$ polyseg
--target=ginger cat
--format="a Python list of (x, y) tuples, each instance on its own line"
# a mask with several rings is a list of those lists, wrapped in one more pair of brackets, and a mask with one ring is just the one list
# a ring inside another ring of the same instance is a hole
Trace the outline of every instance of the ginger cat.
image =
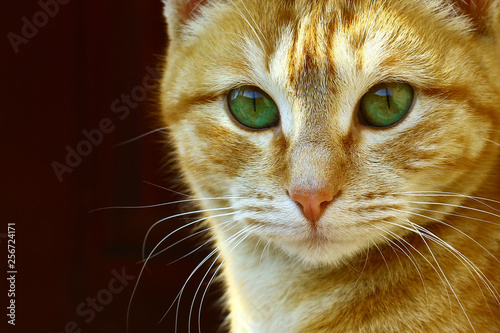
[(169, 127), (169, 138), (175, 147), (175, 158), (185, 181), (204, 212), (212, 235), (226, 288), (228, 314), (227, 329), (233, 333), (416, 332), (500, 332), (500, 0), (164, 0), (170, 41), (161, 95), (163, 119)]

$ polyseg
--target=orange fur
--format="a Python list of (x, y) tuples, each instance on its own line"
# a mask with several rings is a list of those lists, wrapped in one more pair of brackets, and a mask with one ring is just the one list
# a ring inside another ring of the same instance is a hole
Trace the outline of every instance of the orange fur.
[[(191, 15), (192, 1), (170, 0), (165, 3), (170, 42), (162, 90), (163, 115), (175, 147), (178, 164), (194, 196), (208, 199), (201, 201), (201, 207), (226, 209), (235, 216), (210, 218), (223, 262), (223, 277), (226, 283), (231, 332), (500, 332), (500, 159), (500, 0), (318, 0), (262, 1), (252, 0), (206, 1)], [(372, 128), (360, 122), (357, 109), (362, 95), (379, 82), (398, 81), (408, 82), (415, 90), (415, 101), (408, 115), (399, 123), (387, 128)], [(239, 125), (229, 113), (225, 99), (229, 90), (242, 85), (254, 85), (267, 92), (277, 103), (281, 118), (279, 126), (263, 130), (250, 130)], [(313, 228), (287, 193), (297, 187), (308, 193), (324, 188), (335, 189), (335, 196)]]

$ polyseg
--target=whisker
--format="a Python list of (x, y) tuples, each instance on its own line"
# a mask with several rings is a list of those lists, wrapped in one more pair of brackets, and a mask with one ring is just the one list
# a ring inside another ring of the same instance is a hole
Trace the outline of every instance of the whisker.
[[(207, 261), (214, 255), (218, 253), (217, 257), (214, 260), (214, 264), (222, 254), (221, 247), (228, 245), (236, 239), (246, 231), (243, 229), (233, 235), (227, 240), (222, 244), (216, 247), (206, 258), (201, 261), (191, 273), (184, 284), (174, 301), (165, 314), (160, 320), (159, 323), (163, 320), (177, 299), (176, 319), (175, 328), (176, 333), (178, 325), (177, 320), (179, 314), (181, 298), (187, 285), (190, 280), (194, 275), (202, 266)], [(214, 266), (212, 264), (210, 267)]]
[(267, 248), (268, 253), (268, 255), (270, 250), (269, 250), (271, 242), (271, 239), (269, 239), (266, 243), (266, 244), (263, 249), (260, 257), (259, 263), (261, 264), (263, 259), (264, 254), (265, 254)]
[[(391, 272), (385, 257), (383, 254), (383, 253), (379, 247), (376, 243), (376, 242), (371, 239), (370, 239), (373, 244), (381, 255), (381, 256), (390, 275), (392, 276)], [(384, 236), (383, 236), (384, 238), (386, 237)], [(388, 239), (387, 237), (386, 240)], [(391, 247), (392, 249), (392, 246)]]
[(130, 143), (138, 140), (142, 138), (157, 132), (164, 131), (168, 129), (168, 128), (167, 126), (160, 128), (159, 128), (146, 133), (136, 137), (120, 143), (112, 147), (114, 148)]
[[(127, 309), (127, 314), (126, 318), (127, 326), (128, 327), (131, 305), (140, 280), (150, 258), (152, 258), (154, 253), (159, 246), (169, 237), (174, 233), (181, 229), (200, 221), (197, 220), (181, 227), (170, 233), (166, 236), (159, 242), (157, 244), (149, 254), (148, 258), (144, 259), (144, 262), (139, 274), (130, 298), (129, 303)], [(168, 217), (157, 222), (154, 225), (158, 224), (162, 221), (175, 217), (177, 215), (188, 215), (185, 213), (181, 214), (178, 214)], [(144, 252), (145, 242), (143, 245), (143, 259), (144, 257)], [(217, 210), (222, 210), (220, 209), (214, 209), (209, 211)], [(148, 234), (151, 229), (151, 227), (148, 231)], [(188, 213), (194, 213), (193, 211)], [(210, 210), (203, 210), (208, 211)]]
[(158, 185), (151, 182), (146, 181), (142, 181), (147, 184), (164, 190), (180, 195), (188, 197), (190, 197), (190, 195), (180, 192), (167, 188), (163, 186)]
[[(465, 215), (458, 214), (454, 213), (447, 213), (447, 215), (452, 216), (463, 218), (476, 221), (492, 224), (498, 224), (498, 223), (487, 220), (482, 219), (469, 216)], [(412, 207), (412, 209), (434, 213), (444, 213), (441, 211), (428, 209), (415, 207)]]
[[(475, 330), (460, 300), (453, 287), (449, 281), (440, 264), (439, 263), (432, 250), (425, 239), (427, 238), (429, 239), (426, 235), (421, 232), (417, 232), (417, 233), (420, 237), (426, 246), (427, 248), (438, 268), (441, 273), (442, 278), (443, 277), (458, 303), (467, 319), (469, 322), (474, 332), (475, 332)], [(453, 321), (453, 310), (451, 306), (450, 310), (451, 318), (451, 323), (453, 323)], [(415, 228), (415, 225), (409, 221), (407, 221), (411, 223), (414, 229), (412, 230), (417, 231), (418, 229), (419, 228)]]
[[(242, 1), (241, 4), (245, 10), (252, 21), (254, 25), (254, 26), (260, 34), (261, 37), (264, 42), (269, 45), (269, 43), (266, 38), (259, 26), (255, 20), (255, 19), (251, 14), (246, 6), (244, 1)], [(262, 45), (262, 42), (261, 43)]]
[(493, 203), (500, 204), (500, 201), (488, 198), (473, 196), (465, 195), (457, 193), (450, 192), (434, 191), (410, 191), (408, 192), (400, 192), (388, 193), (395, 195), (399, 194), (406, 195), (420, 196), (429, 197), (460, 197), (470, 199), (482, 204), (491, 209), (496, 211), (500, 211), (482, 201), (492, 202)]
[[(499, 299), (500, 295), (496, 289), (483, 272), (469, 259), (459, 251), (437, 236), (431, 233), (435, 237), (441, 242), (443, 242), (465, 261), (475, 272), (488, 290), (497, 301), (500, 305)], [(423, 215), (417, 213), (407, 212), (416, 215), (435, 221), (453, 229), (459, 232), (465, 236), (477, 245), (492, 257), (496, 261), (500, 263), (500, 260), (497, 258), (488, 250), (478, 242), (467, 234), (459, 229), (449, 224), (442, 221)], [(420, 226), (418, 227), (425, 229), (429, 233), (431, 232)]]
[[(230, 208), (232, 207), (224, 207), (220, 208), (206, 209), (192, 211), (188, 212), (175, 214), (165, 218), (161, 219), (153, 224), (148, 230), (146, 233), (143, 243), (142, 250), (142, 256), (144, 260), (146, 246), (148, 237), (151, 232), (157, 225), (170, 219), (179, 217), (193, 214), (197, 214), (205, 212), (209, 212), (232, 209)], [(210, 217), (205, 217), (203, 218), (194, 222), (191, 222), (182, 226), (169, 234), (167, 237), (171, 236), (174, 233), (178, 231), (203, 220), (208, 218)]]
[(459, 205), (445, 203), (433, 202), (427, 202), (411, 201), (407, 201), (410, 203), (426, 205), (438, 205), (452, 207), (457, 208), (461, 208), (489, 215), (499, 218), (500, 218), (500, 215), (494, 213), (479, 209), (471, 207)]
[[(433, 269), (437, 272), (432, 264), (427, 258), (410, 243), (392, 231), (380, 228), (374, 225), (375, 228), (383, 232), (387, 233), (395, 238), (395, 240), (392, 240), (386, 236), (382, 235), (381, 236), (388, 241), (390, 246), (396, 246), (402, 253), (406, 255), (412, 264), (415, 268), (418, 274), (423, 286), (427, 304), (428, 304), (428, 295), (427, 290), (423, 276), (419, 266), (418, 266), (416, 258), (406, 246), (405, 243), (409, 245), (413, 250), (422, 256)], [(407, 250), (402, 249), (395, 241), (396, 240), (403, 243), (399, 243)], [(395, 251), (396, 255), (401, 264), (399, 257)]]
[[(434, 254), (425, 240), (421, 232), (418, 231), (418, 229), (387, 221), (383, 221), (383, 222), (402, 228), (418, 235), (422, 240), (426, 246), (434, 260), (434, 261), (439, 268), (439, 272), (436, 268), (425, 256), (410, 243), (399, 236), (394, 234), (398, 239), (402, 240), (406, 243), (422, 256), (422, 257), (430, 266), (436, 273), (440, 279), (445, 289), (449, 303), (450, 309), (450, 314), (453, 314), (451, 299), (448, 290), (447, 286), (451, 287), (449, 282), (446, 276), (442, 270), (434, 255)], [(412, 224), (408, 219), (404, 220), (394, 215), (392, 215), (396, 218), (405, 222)], [(453, 322), (453, 319), (450, 320)]]
[[(215, 241), (216, 237), (214, 236), (212, 237), (211, 237), (206, 241), (202, 244), (197, 247), (193, 250), (179, 258), (169, 263), (168, 265), (171, 265), (193, 254), (210, 243)], [(222, 223), (219, 225), (229, 224), (229, 229), (228, 226), (225, 226), (220, 230), (223, 231), (229, 230), (235, 227), (235, 223), (237, 220), (232, 219), (224, 223)], [(204, 232), (209, 230), (207, 229), (211, 229), (214, 227), (210, 227), (203, 230), (202, 231)]]
[[(183, 286), (161, 319), (160, 319), (158, 323), (161, 323), (166, 316), (177, 302), (178, 304), (176, 314), (175, 332), (177, 332), (177, 327), (178, 325), (177, 320), (179, 311), (179, 307), (180, 299), (185, 288), (187, 284), (191, 278), (203, 264), (207, 261), (215, 254), (218, 252), (219, 247), (217, 247), (210, 252), (195, 268), (191, 273), (187, 279)], [(235, 236), (234, 234), (230, 239)]]
[(257, 240), (257, 242), (255, 246), (251, 256), (254, 257), (258, 248), (262, 241), (262, 239), (260, 236)]
[[(207, 227), (190, 235), (159, 251), (153, 255), (148, 258), (151, 259), (162, 254), (164, 252), (175, 246), (183, 241), (202, 233), (206, 232), (214, 228), (213, 226)], [(173, 231), (168, 235), (167, 234), (166, 239), (182, 229), (206, 220), (210, 218), (214, 218), (228, 216), (236, 214), (237, 213), (231, 213), (219, 214), (208, 217), (201, 218), (197, 220), (184, 225), (180, 227)], [(172, 264), (197, 251), (192, 251), (187, 255), (180, 258), (168, 264)], [(227, 224), (234, 222), (234, 220), (230, 220), (220, 224), (222, 225)], [(144, 259), (139, 262), (144, 264), (145, 260)], [(206, 243), (202, 244), (205, 245)]]
[(482, 289), (474, 274), (472, 274), (471, 268), (478, 277), (486, 288), (500, 305), (499, 296), (497, 291), (491, 282), (481, 270), (468, 258), (462, 253), (445, 241), (425, 228), (421, 226), (415, 225), (420, 229), (424, 231), (426, 235), (432, 235), (429, 238), (446, 249), (447, 250), (464, 264), (464, 267), (467, 269), (474, 279), (482, 294), (486, 304), (489, 309), (489, 305)]
[[(176, 313), (175, 332), (177, 332), (178, 324), (178, 319), (181, 299), (185, 288), (190, 280), (198, 270), (200, 268), (214, 255), (218, 252), (218, 248), (215, 248), (200, 262), (190, 274), (187, 279), (183, 286), (172, 303), (158, 323), (162, 322), (166, 316), (170, 311), (176, 302), (177, 302)], [(216, 261), (218, 257), (214, 259), (214, 263)]]
[(494, 144), (495, 145), (500, 147), (500, 143), (498, 143), (494, 141), (489, 139), (486, 139), (484, 140)]
[[(240, 244), (247, 238), (248, 238), (251, 232), (257, 230), (262, 229), (262, 226), (258, 226), (256, 227), (250, 227), (247, 229), (245, 228), (246, 235), (244, 234), (241, 238), (232, 248), (225, 256), (224, 258), (218, 266), (216, 270), (209, 281), (203, 293), (201, 298), (200, 303), (198, 314), (198, 329), (199, 333), (201, 333), (201, 313), (202, 309), (203, 301), (210, 286), (220, 270), (222, 266), (230, 255), (236, 248)], [(194, 304), (198, 293), (204, 280), (205, 280), (209, 273), (216, 261), (211, 265), (202, 279), (197, 289), (193, 298), (193, 302), (192, 302), (189, 315), (189, 325), (191, 321), (192, 310), (194, 309)], [(188, 333), (192, 332), (191, 331), (189, 326)]]
[(265, 47), (263, 43), (261, 38), (257, 32), (255, 28), (250, 22), (237, 5), (231, 0), (229, 0), (234, 7), (238, 12), (239, 16), (246, 22), (251, 29), (255, 35), (261, 46), (264, 51), (265, 49)]
[(407, 213), (428, 219), (436, 222), (449, 227), (460, 233), (472, 241), (491, 256), (495, 260), (500, 263), (499, 259), (498, 259), (488, 250), (478, 242), (466, 233), (459, 229), (443, 221), (421, 214), (413, 212), (400, 210), (399, 209), (391, 208), (391, 210), (397, 211), (403, 213)]
[[(452, 248), (450, 245), (442, 240), (427, 229), (424, 228), (407, 220), (407, 222), (411, 224), (414, 229), (409, 227), (397, 224), (391, 222), (385, 221), (384, 222), (403, 228), (412, 232), (416, 232), (421, 238), (428, 250), (442, 275), (458, 303), (470, 325), (473, 331), (476, 332), (474, 327), (465, 309), (456, 292), (451, 284), (434, 254), (432, 250), (425, 239), (428, 239), (435, 242), (440, 245), (449, 250)], [(451, 250), (450, 253), (457, 254)], [(421, 232), (417, 232), (418, 229)], [(440, 242), (441, 240), (444, 244)]]
[(366, 268), (369, 256), (369, 253), (370, 247), (367, 247), (367, 249), (364, 263), (363, 267), (358, 276), (358, 277), (354, 283), (355, 285), (358, 282), (362, 275), (362, 274)]
[(131, 206), (115, 206), (103, 207), (92, 210), (87, 213), (93, 213), (99, 211), (115, 209), (146, 209), (172, 205), (177, 204), (187, 203), (200, 201), (211, 200), (219, 200), (238, 199), (242, 199), (242, 197), (216, 197), (212, 198), (195, 198), (179, 200), (169, 202), (165, 202), (156, 204), (145, 205)]

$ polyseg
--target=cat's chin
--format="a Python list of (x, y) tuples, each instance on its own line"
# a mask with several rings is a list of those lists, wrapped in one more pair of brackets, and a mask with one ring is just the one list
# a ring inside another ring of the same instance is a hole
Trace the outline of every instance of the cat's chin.
[(277, 245), (287, 253), (292, 259), (297, 259), (306, 266), (337, 266), (349, 258), (353, 257), (363, 249), (363, 243), (355, 241), (340, 241), (317, 237), (309, 237), (301, 240), (279, 240)]

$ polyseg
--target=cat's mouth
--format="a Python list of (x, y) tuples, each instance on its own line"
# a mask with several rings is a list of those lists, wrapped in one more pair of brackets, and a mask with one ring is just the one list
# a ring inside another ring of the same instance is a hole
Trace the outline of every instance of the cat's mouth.
[(317, 246), (321, 246), (329, 244), (342, 244), (351, 242), (348, 231), (345, 226), (337, 225), (334, 231), (323, 218), (313, 224), (308, 222), (298, 222), (292, 223), (288, 220), (285, 224), (275, 224), (268, 221), (261, 221), (254, 219), (245, 218), (243, 220), (248, 227), (255, 229), (252, 233), (256, 234), (260, 237), (271, 239), (277, 242), (304, 244), (309, 244)]
[(272, 243), (281, 249), (291, 257), (299, 260), (309, 265), (327, 265), (329, 266), (338, 264), (341, 260), (358, 253), (366, 244), (361, 239), (345, 237), (341, 235), (332, 235), (320, 228), (310, 228), (309, 230), (291, 234), (271, 235), (265, 235), (264, 238), (270, 239)]
[(240, 219), (248, 229), (251, 234), (256, 237), (256, 242), (264, 245), (273, 244), (276, 248), (285, 252), (289, 257), (297, 259), (309, 265), (334, 265), (345, 259), (358, 253), (363, 249), (370, 245), (369, 233), (362, 228), (358, 228), (351, 223), (333, 218), (331, 214), (325, 214), (313, 224), (300, 215), (296, 214), (282, 219), (270, 220), (247, 217)]
[(352, 243), (352, 240), (336, 237), (331, 237), (319, 231), (315, 230), (311, 230), (310, 232), (301, 236), (294, 236), (289, 238), (283, 237), (279, 239), (284, 242), (292, 245), (301, 246), (308, 246), (312, 248), (321, 248), (331, 246), (335, 246)]
[(336, 265), (343, 259), (357, 253), (362, 246), (359, 241), (346, 239), (332, 238), (317, 234), (311, 234), (301, 239), (281, 239), (278, 244), (284, 251), (292, 257), (299, 259), (307, 264), (318, 265)]

